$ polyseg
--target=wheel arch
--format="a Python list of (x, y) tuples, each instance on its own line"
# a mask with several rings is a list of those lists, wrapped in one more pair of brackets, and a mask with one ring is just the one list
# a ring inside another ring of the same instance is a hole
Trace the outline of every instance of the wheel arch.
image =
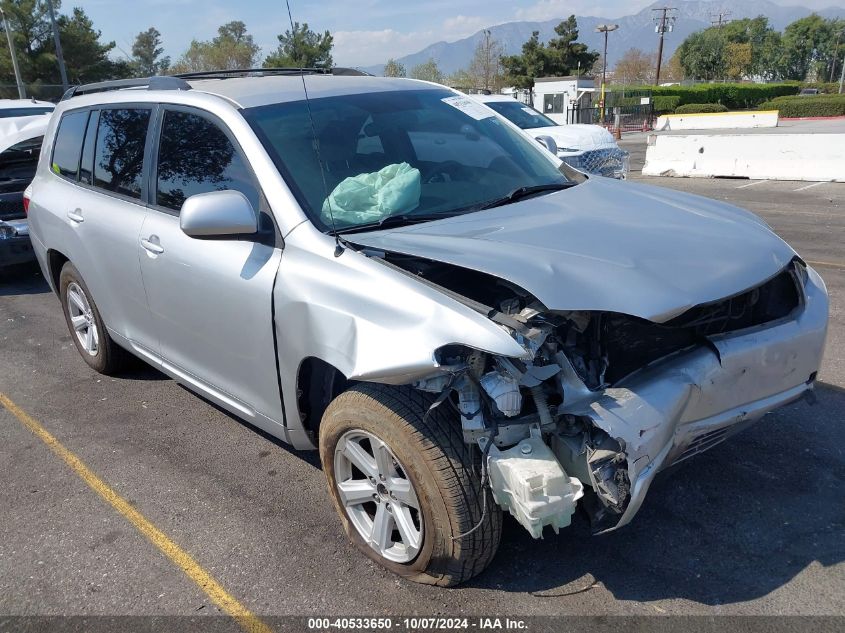
[(296, 383), (297, 408), (299, 419), (303, 429), (315, 445), (318, 441), (320, 421), (327, 407), (336, 397), (354, 383), (348, 379), (340, 370), (330, 363), (320, 358), (313, 356), (308, 356), (301, 361), (297, 370)]
[(47, 254), (47, 263), (50, 283), (54, 292), (58, 295), (60, 293), (59, 280), (62, 268), (66, 262), (71, 260), (63, 253), (55, 249), (48, 249)]

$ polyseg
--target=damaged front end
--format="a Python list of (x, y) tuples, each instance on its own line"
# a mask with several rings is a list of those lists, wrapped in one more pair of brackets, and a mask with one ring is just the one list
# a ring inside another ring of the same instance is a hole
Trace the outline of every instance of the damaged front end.
[(596, 534), (627, 524), (639, 508), (656, 472), (722, 441), (771, 410), (798, 398), (812, 388), (821, 359), (827, 324), (827, 296), (820, 278), (797, 258), (776, 276), (753, 288), (716, 302), (695, 307), (662, 324), (619, 313), (596, 311), (551, 311), (523, 290), (503, 281), (477, 272), (409, 256), (381, 253), (383, 261), (470, 303), (511, 334), (526, 352), (521, 358), (500, 357), (457, 344), (437, 349), (438, 372), (413, 384), (417, 388), (437, 395), (435, 406), (453, 405), (459, 414), (465, 441), (481, 447), (494, 499), (538, 539), (546, 525), (556, 530), (568, 525), (579, 501), (588, 514)]

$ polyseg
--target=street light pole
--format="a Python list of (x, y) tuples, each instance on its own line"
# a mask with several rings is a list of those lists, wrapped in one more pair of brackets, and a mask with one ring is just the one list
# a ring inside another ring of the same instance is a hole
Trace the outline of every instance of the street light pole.
[(61, 79), (64, 91), (68, 90), (69, 86), (60, 38), (53, 5), (52, 0), (47, 0), (47, 3), (51, 21), (54, 40)]
[(602, 68), (601, 93), (600, 102), (602, 113), (602, 119), (604, 115), (604, 110), (606, 86), (607, 55), (608, 41), (608, 33), (620, 28), (618, 24), (601, 24), (596, 27), (596, 31), (604, 34), (604, 52)]
[(0, 6), (0, 14), (2, 17), (5, 27), (12, 63), (17, 85), (19, 96), (22, 100), (26, 98), (26, 91), (21, 76), (15, 50), (11, 31), (5, 11)]
[(845, 83), (845, 57), (843, 57), (843, 62), (842, 67), (839, 84), (839, 88), (838, 92), (839, 94), (843, 94), (843, 83)]

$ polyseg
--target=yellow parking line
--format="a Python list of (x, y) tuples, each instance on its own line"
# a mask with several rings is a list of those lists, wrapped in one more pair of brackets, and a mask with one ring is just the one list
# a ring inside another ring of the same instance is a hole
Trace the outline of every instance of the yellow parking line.
[(68, 465), (88, 486), (107, 502), (188, 576), (221, 609), (236, 620), (244, 630), (250, 633), (273, 633), (270, 628), (229, 593), (186, 552), (182, 549), (94, 473), (72, 452), (65, 447), (37, 421), (20, 408), (4, 394), (0, 392), (0, 403)]
[(839, 263), (820, 261), (805, 260), (807, 264), (813, 266), (817, 266), (833, 268), (845, 270), (845, 264)]

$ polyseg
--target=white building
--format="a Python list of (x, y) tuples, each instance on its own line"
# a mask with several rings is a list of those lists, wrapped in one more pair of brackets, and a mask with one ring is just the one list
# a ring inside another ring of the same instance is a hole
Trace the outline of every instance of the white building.
[(566, 124), (566, 112), (575, 106), (586, 107), (591, 107), (595, 90), (595, 83), (593, 77), (585, 76), (567, 76), (565, 77), (548, 77), (535, 79), (534, 94), (534, 107), (560, 124)]
[(598, 94), (594, 100), (595, 84), (594, 78), (589, 76), (566, 76), (564, 77), (547, 77), (535, 79), (533, 98), (529, 99), (528, 91), (509, 88), (502, 90), (502, 94), (509, 94), (522, 101), (527, 103), (531, 101), (534, 107), (559, 124), (567, 124), (567, 111), (575, 106), (584, 107), (592, 107), (594, 101), (598, 102)]

